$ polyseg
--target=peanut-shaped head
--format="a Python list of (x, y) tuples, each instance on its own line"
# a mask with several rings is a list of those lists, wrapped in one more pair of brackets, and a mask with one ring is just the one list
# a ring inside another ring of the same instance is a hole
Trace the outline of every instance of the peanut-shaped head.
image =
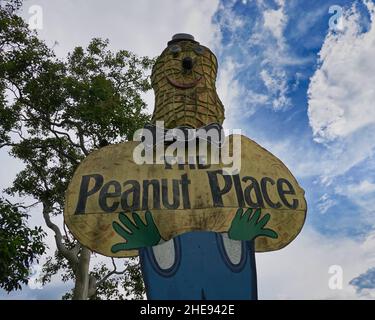
[(208, 48), (201, 45), (190, 35), (184, 34), (177, 34), (168, 42), (168, 46), (157, 59), (153, 68), (151, 78), (152, 86), (155, 93), (155, 107), (152, 119), (153, 124), (157, 121), (164, 121), (165, 128), (173, 128), (179, 126), (189, 126), (194, 128), (198, 128), (210, 123), (222, 123), (224, 119), (224, 108), (216, 92), (216, 80), (218, 64), (215, 56)]

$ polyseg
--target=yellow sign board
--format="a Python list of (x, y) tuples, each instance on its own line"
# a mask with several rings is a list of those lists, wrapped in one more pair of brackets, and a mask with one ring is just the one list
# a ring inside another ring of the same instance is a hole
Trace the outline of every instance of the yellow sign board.
[[(271, 251), (281, 249), (293, 240), (299, 233), (304, 223), (307, 209), (303, 190), (290, 172), (280, 160), (253, 141), (244, 136), (240, 136), (241, 144), (241, 166), (239, 171), (232, 175), (225, 174), (223, 164), (201, 165), (177, 164), (173, 165), (159, 164), (136, 164), (133, 159), (133, 151), (140, 142), (133, 141), (108, 146), (93, 152), (81, 163), (74, 174), (67, 191), (64, 215), (65, 221), (70, 230), (79, 242), (94, 251), (107, 256), (121, 257), (138, 255), (138, 250), (125, 250), (114, 252), (110, 248), (125, 240), (113, 229), (114, 222), (119, 222), (119, 213), (124, 211), (130, 221), (134, 221), (133, 211), (138, 213), (143, 222), (147, 221), (145, 215), (147, 211), (151, 212), (153, 220), (162, 238), (168, 240), (185, 232), (202, 230), (227, 233), (238, 208), (261, 208), (262, 216), (269, 213), (271, 217), (267, 226), (278, 234), (277, 239), (261, 236), (255, 238), (255, 248), (257, 252)], [(227, 136), (226, 141), (232, 141)]]

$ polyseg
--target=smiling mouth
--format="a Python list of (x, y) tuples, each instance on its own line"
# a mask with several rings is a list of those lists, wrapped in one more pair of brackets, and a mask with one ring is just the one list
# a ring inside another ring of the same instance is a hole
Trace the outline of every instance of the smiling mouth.
[(187, 89), (192, 88), (198, 84), (198, 83), (202, 78), (202, 76), (201, 76), (193, 81), (188, 83), (181, 83), (177, 81), (172, 79), (168, 76), (167, 75), (167, 79), (170, 84), (178, 88), (183, 89)]

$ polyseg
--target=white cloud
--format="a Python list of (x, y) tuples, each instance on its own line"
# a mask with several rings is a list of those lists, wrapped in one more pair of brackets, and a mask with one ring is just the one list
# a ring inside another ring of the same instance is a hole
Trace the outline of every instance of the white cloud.
[(326, 193), (318, 199), (317, 207), (320, 213), (323, 214), (327, 212), (329, 208), (330, 208), (336, 204), (337, 202), (333, 199)]
[(365, 133), (361, 130), (349, 136), (345, 140), (341, 139), (324, 145), (311, 140), (309, 134), (298, 136), (290, 136), (281, 140), (274, 139), (270, 140), (263, 137), (256, 137), (256, 141), (283, 161), (297, 178), (319, 176), (319, 182), (326, 186), (330, 185), (336, 178), (344, 176), (349, 170), (365, 161), (373, 155), (372, 148), (372, 141), (375, 141), (375, 127), (372, 128), (365, 128)]
[[(375, 93), (372, 83), (375, 83), (373, 58), (375, 54), (375, 46), (374, 5), (370, 2), (365, 2), (372, 19), (365, 33), (359, 33), (360, 26), (363, 22), (363, 18), (354, 6), (345, 14), (343, 22), (345, 30), (339, 34), (328, 33), (320, 53), (320, 66), (312, 77), (308, 92), (309, 104), (308, 115), (315, 142), (310, 141), (310, 136), (298, 137), (291, 137), (281, 142), (262, 141), (262, 144), (288, 164), (292, 170), (298, 177), (319, 176), (322, 183), (327, 186), (337, 177), (341, 176), (373, 155), (375, 144), (375, 109), (372, 104), (375, 99)], [(293, 154), (287, 151), (292, 149), (294, 150)]]
[(334, 190), (336, 194), (343, 195), (349, 199), (358, 206), (360, 207), (360, 215), (368, 224), (375, 225), (375, 214), (374, 205), (375, 188), (375, 184), (367, 180), (364, 180), (356, 184), (346, 184), (338, 186)]
[[(58, 55), (63, 57), (75, 46), (81, 46), (87, 44), (91, 38), (96, 37), (108, 38), (111, 42), (111, 47), (116, 50), (125, 49), (133, 51), (141, 55), (147, 55), (154, 56), (160, 54), (173, 34), (181, 32), (192, 33), (198, 41), (210, 46), (215, 44), (218, 31), (215, 25), (211, 23), (211, 18), (218, 6), (218, 0), (192, 0), (181, 2), (170, 0), (151, 1), (143, 0), (113, 0), (110, 4), (99, 0), (92, 0), (88, 2), (79, 2), (72, 0), (61, 1), (55, 0), (39, 0), (38, 4), (43, 8), (43, 28), (38, 34), (51, 45), (57, 40), (59, 44), (55, 49)], [(26, 1), (24, 5), (24, 16), (27, 17), (27, 8), (34, 4), (33, 1)]]
[[(241, 88), (237, 80), (235, 80), (236, 71), (238, 70), (239, 66), (233, 59), (229, 58), (219, 67), (218, 77), (216, 85), (219, 97), (223, 104), (226, 109), (226, 114), (228, 114), (228, 108), (231, 114), (236, 114), (239, 108), (238, 103), (238, 99), (240, 95)], [(226, 124), (230, 129), (232, 126), (233, 116), (232, 118), (231, 116), (230, 121), (226, 120)]]
[(350, 194), (354, 196), (367, 195), (367, 194), (375, 192), (375, 184), (366, 180), (364, 180), (357, 184), (349, 184), (344, 187), (338, 188), (338, 192), (343, 192), (344, 189), (346, 194)]
[(375, 96), (373, 85), (375, 81), (375, 65), (373, 61), (375, 54), (375, 36), (374, 13), (375, 5), (369, 1), (365, 1), (370, 14), (372, 23), (370, 29), (364, 33), (360, 33), (360, 14), (356, 9), (355, 5), (344, 14), (343, 21), (344, 29), (342, 33), (336, 34), (332, 32), (328, 34), (319, 55), (321, 65), (312, 78), (308, 92), (309, 98), (309, 107), (308, 112), (310, 122), (316, 141), (321, 142), (333, 141), (338, 138), (345, 138), (358, 130), (375, 124), (375, 110), (374, 106)]
[(251, 115), (255, 110), (250, 106), (254, 103), (258, 103), (265, 102), (269, 97), (250, 91), (236, 79), (237, 72), (241, 69), (241, 65), (229, 56), (222, 64), (219, 69), (217, 83), (216, 85), (218, 94), (225, 108), (226, 119), (223, 126), (227, 129), (238, 129), (238, 120)]
[(263, 12), (264, 26), (266, 29), (270, 30), (273, 35), (280, 43), (280, 45), (282, 45), (284, 41), (283, 33), (287, 20), (287, 16), (285, 15), (284, 8), (284, 4), (285, 6), (284, 0), (279, 0), (278, 2), (279, 8), (275, 10), (273, 9), (268, 9)]
[(288, 89), (286, 72), (282, 69), (277, 69), (275, 68), (268, 71), (268, 70), (264, 69), (260, 72), (260, 76), (269, 93), (270, 93), (273, 98), (271, 98), (272, 102), (272, 105), (275, 110), (279, 110), (285, 107), (290, 105), (290, 100), (287, 96)]
[[(219, 51), (228, 58), (219, 69), (219, 73), (227, 72), (223, 69), (231, 68), (231, 60), (236, 62), (236, 67), (231, 69), (233, 77), (221, 76), (221, 79), (229, 80), (225, 85), (229, 87), (236, 86), (237, 101), (240, 100), (241, 108), (235, 108), (231, 105), (225, 103), (225, 108), (229, 108), (230, 112), (226, 112), (227, 116), (226, 124), (231, 123), (238, 123), (234, 110), (241, 110), (242, 119), (251, 115), (257, 108), (269, 107), (280, 110), (290, 107), (288, 76), (285, 70), (286, 66), (302, 64), (306, 62), (306, 58), (300, 59), (295, 57), (291, 54), (284, 36), (284, 30), (289, 18), (285, 11), (285, 1), (277, 1), (278, 8), (274, 9), (262, 1), (257, 1), (248, 5), (255, 5), (258, 12), (250, 22), (235, 11), (235, 1), (222, 1), (218, 8), (218, 25), (229, 32), (230, 36), (226, 38), (227, 44)], [(247, 79), (241, 84), (234, 77), (245, 70), (254, 85), (248, 86)], [(218, 85), (218, 91), (220, 97), (225, 95), (222, 85)], [(223, 102), (227, 101), (224, 96)], [(228, 101), (233, 103), (233, 99)], [(235, 93), (230, 94), (234, 97)]]
[(220, 25), (224, 25), (229, 31), (234, 32), (241, 28), (245, 25), (245, 20), (242, 18), (237, 16), (231, 9), (236, 3), (236, 0), (231, 0), (224, 2), (220, 1), (220, 2), (217, 9), (221, 12), (220, 21)]
[[(219, 0), (191, 0), (185, 1), (161, 0), (157, 1), (137, 0), (114, 0), (109, 3), (98, 0), (83, 1), (79, 2), (72, 0), (61, 1), (57, 0), (39, 0), (37, 4), (43, 9), (43, 28), (39, 32), (39, 36), (52, 46), (56, 40), (58, 44), (54, 47), (57, 56), (63, 57), (76, 46), (86, 46), (93, 37), (109, 38), (111, 50), (129, 50), (140, 55), (146, 55), (152, 57), (159, 55), (166, 46), (168, 42), (175, 33), (185, 32), (194, 35), (196, 40), (209, 47), (215, 49), (220, 39), (220, 33), (216, 26), (212, 23), (211, 18), (217, 9)], [(147, 104), (149, 114), (154, 110), (154, 94), (150, 92), (143, 96)], [(25, 1), (23, 15), (28, 20), (28, 8), (33, 5), (35, 1)]]
[[(356, 299), (360, 298), (367, 299), (375, 294), (374, 290), (357, 294), (355, 288), (349, 284), (350, 280), (365, 272), (374, 265), (375, 259), (374, 249), (375, 245), (375, 234), (369, 235), (367, 239), (362, 242), (341, 238), (332, 238), (324, 236), (314, 231), (310, 227), (305, 227), (300, 235), (288, 247), (275, 252), (256, 254), (257, 264), (259, 299)], [(329, 286), (329, 279), (334, 275), (329, 273), (329, 268), (334, 265), (339, 265), (343, 271), (343, 286), (341, 290), (332, 290)]]
[[(289, 49), (284, 34), (285, 27), (288, 21), (288, 17), (285, 11), (285, 0), (278, 0), (277, 3), (279, 7), (276, 9), (270, 9), (262, 3), (259, 5), (264, 8), (263, 15), (263, 24), (259, 30), (255, 32), (255, 39), (260, 36), (261, 40), (259, 40), (267, 44), (266, 50), (262, 54), (262, 69), (259, 74), (260, 78), (263, 82), (267, 90), (270, 97), (269, 102), (275, 110), (281, 110), (290, 106), (290, 99), (287, 97), (289, 88), (287, 83), (288, 78), (284, 68), (287, 65), (299, 63), (299, 59), (291, 59), (289, 55)], [(270, 37), (271, 36), (274, 40), (265, 39), (265, 37)]]

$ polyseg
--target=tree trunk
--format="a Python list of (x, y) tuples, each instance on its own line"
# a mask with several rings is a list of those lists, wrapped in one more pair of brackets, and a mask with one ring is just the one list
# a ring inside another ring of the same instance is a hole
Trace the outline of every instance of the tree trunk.
[(81, 252), (79, 257), (79, 261), (78, 265), (75, 276), (76, 274), (75, 286), (73, 296), (73, 300), (87, 300), (88, 298), (89, 280), (89, 268), (90, 262), (91, 252), (88, 248), (82, 247)]

